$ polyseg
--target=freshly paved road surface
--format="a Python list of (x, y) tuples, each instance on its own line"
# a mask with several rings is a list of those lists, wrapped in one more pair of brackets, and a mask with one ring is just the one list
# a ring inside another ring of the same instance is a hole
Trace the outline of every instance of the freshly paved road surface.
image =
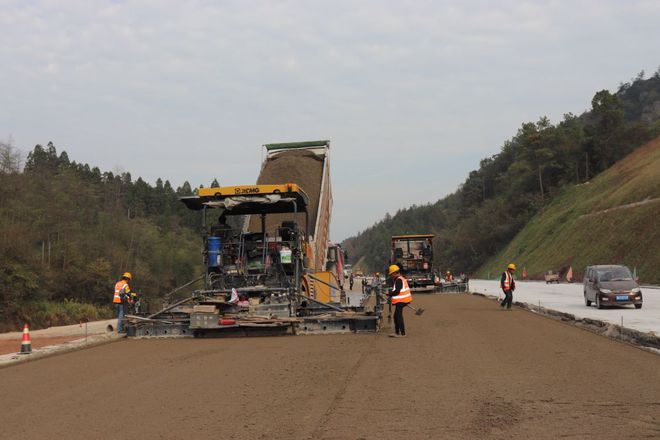
[[(646, 287), (642, 287), (643, 301), (642, 309), (635, 309), (632, 305), (598, 309), (593, 303), (589, 308), (585, 304), (583, 298), (583, 287), (582, 283), (562, 284), (547, 284), (543, 282), (527, 281), (517, 281), (517, 287), (514, 293), (514, 300), (536, 306), (540, 303), (542, 307), (560, 311), (572, 314), (579, 318), (588, 318), (600, 320), (614, 324), (620, 325), (623, 317), (623, 326), (645, 332), (654, 332), (660, 336), (660, 289)], [(472, 291), (496, 296), (500, 294), (499, 281), (477, 280), (470, 280), (470, 287)]]
[(2, 438), (49, 439), (355, 439), (615, 439), (660, 437), (660, 356), (523, 310), (503, 311), (490, 299), (464, 294), (416, 296), (415, 303), (427, 310), (421, 317), (406, 312), (409, 337), (402, 339), (387, 338), (388, 329), (378, 334), (222, 339), (148, 339), (122, 341), (0, 369), (0, 430)]

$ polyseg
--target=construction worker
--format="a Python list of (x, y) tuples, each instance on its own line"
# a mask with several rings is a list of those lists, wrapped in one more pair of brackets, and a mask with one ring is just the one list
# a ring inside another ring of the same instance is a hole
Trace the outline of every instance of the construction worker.
[(377, 291), (377, 290), (380, 286), (380, 273), (378, 272), (377, 271), (374, 275), (373, 279), (372, 277), (371, 287)]
[(229, 241), (233, 238), (233, 229), (228, 223), (227, 225), (226, 213), (223, 211), (221, 215), (218, 218), (218, 223), (212, 229), (212, 235), (221, 238), (223, 244)]
[(389, 300), (395, 307), (394, 318), (395, 332), (389, 335), (391, 337), (405, 337), (406, 335), (403, 313), (403, 309), (412, 301), (411, 291), (406, 278), (401, 275), (400, 268), (396, 265), (390, 265), (388, 269), (388, 274), (391, 278), (392, 286), (388, 293)]
[(119, 281), (115, 284), (113, 300), (117, 314), (118, 323), (117, 324), (117, 330), (120, 334), (123, 330), (124, 307), (130, 299), (131, 291), (129, 284), (132, 278), (131, 273), (125, 272)]
[(500, 282), (501, 282), (501, 288), (505, 296), (500, 305), (503, 309), (506, 305), (506, 310), (510, 310), (512, 305), (512, 296), (516, 286), (515, 285), (514, 273), (516, 269), (516, 265), (513, 263), (509, 263), (507, 268), (502, 274)]

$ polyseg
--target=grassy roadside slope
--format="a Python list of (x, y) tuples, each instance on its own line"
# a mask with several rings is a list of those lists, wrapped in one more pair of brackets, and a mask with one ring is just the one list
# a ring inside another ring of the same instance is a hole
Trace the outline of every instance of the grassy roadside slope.
[(499, 275), (506, 263), (512, 261), (518, 265), (520, 277), (523, 266), (527, 269), (529, 278), (540, 278), (547, 269), (561, 270), (571, 265), (574, 271), (574, 278), (579, 280), (586, 265), (594, 264), (623, 263), (631, 268), (636, 267), (642, 282), (660, 283), (660, 136), (652, 141), (639, 148), (588, 183), (568, 188), (523, 228), (505, 249), (482, 266), (477, 275), (483, 277)]

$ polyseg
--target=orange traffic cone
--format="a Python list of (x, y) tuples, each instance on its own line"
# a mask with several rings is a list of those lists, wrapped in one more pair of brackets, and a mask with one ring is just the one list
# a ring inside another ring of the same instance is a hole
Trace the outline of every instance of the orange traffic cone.
[(27, 323), (24, 326), (23, 331), (22, 342), (20, 354), (31, 354), (32, 350), (31, 345), (31, 341), (29, 331), (29, 327)]

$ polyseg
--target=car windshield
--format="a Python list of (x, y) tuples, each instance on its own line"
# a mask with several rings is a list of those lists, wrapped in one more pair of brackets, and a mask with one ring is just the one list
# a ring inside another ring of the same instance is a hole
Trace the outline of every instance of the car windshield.
[(628, 268), (622, 266), (620, 267), (615, 267), (604, 269), (598, 269), (598, 280), (604, 282), (615, 281), (632, 280), (632, 276)]

